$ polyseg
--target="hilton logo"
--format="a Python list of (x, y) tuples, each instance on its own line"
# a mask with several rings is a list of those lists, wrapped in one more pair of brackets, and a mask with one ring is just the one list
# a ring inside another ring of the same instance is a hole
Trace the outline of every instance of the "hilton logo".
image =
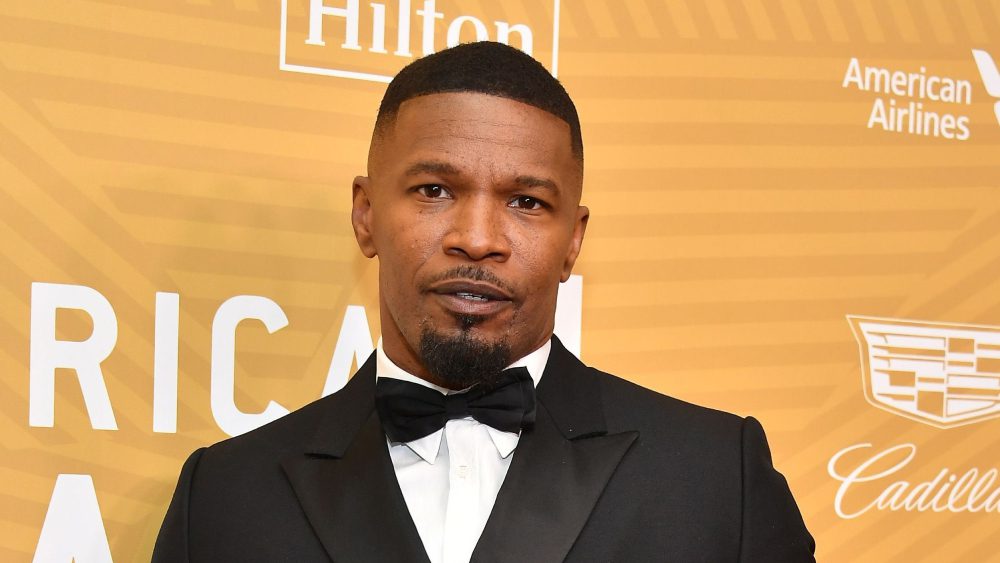
[[(398, 70), (414, 59), (463, 42), (493, 40), (516, 47), (538, 59), (557, 75), (560, 0), (552, 0), (502, 4), (498, 2), (467, 3), (456, 0), (401, 0), (363, 3), (359, 0), (281, 0), (281, 39), (279, 57), (279, 70), (379, 82), (389, 82)], [(474, 7), (478, 12), (467, 13)]]
[(969, 424), (1000, 416), (1000, 327), (928, 322), (886, 318), (870, 318), (849, 315), (848, 319), (861, 350), (862, 377), (867, 400), (874, 406), (941, 429)]

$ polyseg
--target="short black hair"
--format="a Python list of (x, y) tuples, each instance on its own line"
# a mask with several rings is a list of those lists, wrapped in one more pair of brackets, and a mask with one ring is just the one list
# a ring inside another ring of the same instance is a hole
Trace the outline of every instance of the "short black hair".
[(510, 99), (536, 107), (560, 118), (570, 126), (571, 146), (574, 157), (583, 164), (583, 144), (579, 119), (575, 105), (561, 83), (546, 70), (542, 64), (520, 50), (498, 42), (482, 41), (463, 44), (420, 58), (403, 68), (389, 84), (380, 105), (376, 122), (376, 134), (393, 121), (402, 103), (410, 99), (429, 94), (453, 92), (476, 92)]

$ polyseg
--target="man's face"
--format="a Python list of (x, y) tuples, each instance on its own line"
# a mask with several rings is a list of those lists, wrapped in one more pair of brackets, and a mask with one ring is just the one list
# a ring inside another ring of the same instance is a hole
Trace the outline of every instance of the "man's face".
[(402, 103), (394, 121), (375, 136), (369, 157), (369, 176), (355, 179), (352, 219), (359, 245), (367, 257), (379, 256), (381, 321), (384, 352), (403, 369), (436, 383), (448, 385), (426, 362), (427, 338), (507, 349), (510, 361), (539, 348), (552, 334), (558, 284), (567, 279), (580, 250), (589, 212), (579, 205), (582, 183), (582, 167), (572, 154), (569, 125), (546, 111), (509, 99), (475, 93), (443, 93), (417, 97)]

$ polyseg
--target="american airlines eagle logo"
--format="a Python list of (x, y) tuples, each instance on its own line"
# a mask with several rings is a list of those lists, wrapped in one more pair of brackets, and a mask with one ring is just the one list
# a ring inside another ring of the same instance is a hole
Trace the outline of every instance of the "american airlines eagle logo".
[[(972, 53), (978, 69), (983, 81), (987, 93), (995, 98), (1000, 98), (1000, 73), (992, 57), (988, 52), (983, 50), (973, 49)], [(1000, 122), (1000, 99), (994, 103), (994, 111), (999, 124)]]
[(867, 317), (848, 315), (847, 319), (859, 344), (865, 397), (874, 406), (901, 416), (940, 428), (949, 428), (978, 422), (1000, 416), (1000, 327), (919, 321), (903, 319)]

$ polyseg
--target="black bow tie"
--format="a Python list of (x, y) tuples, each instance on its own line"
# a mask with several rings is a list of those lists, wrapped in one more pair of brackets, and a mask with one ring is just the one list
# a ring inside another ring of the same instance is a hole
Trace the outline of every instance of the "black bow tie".
[(376, 407), (386, 434), (392, 442), (409, 442), (429, 435), (444, 427), (448, 420), (471, 417), (498, 430), (515, 433), (532, 425), (535, 418), (535, 395), (533, 382), (527, 369), (522, 367), (505, 370), (496, 384), (490, 386), (478, 385), (463, 393), (444, 395), (435, 390), (415, 383), (389, 378), (378, 378), (376, 390)]

